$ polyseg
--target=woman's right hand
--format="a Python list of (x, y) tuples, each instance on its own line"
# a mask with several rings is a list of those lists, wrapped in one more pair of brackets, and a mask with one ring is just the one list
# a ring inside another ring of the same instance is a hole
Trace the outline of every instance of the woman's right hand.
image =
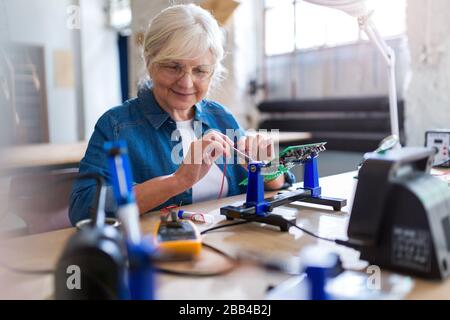
[(217, 131), (210, 131), (200, 139), (192, 142), (190, 146), (188, 154), (185, 157), (181, 165), (174, 175), (185, 190), (190, 188), (205, 176), (218, 158), (222, 156), (229, 157), (231, 153), (231, 147), (234, 143), (227, 136)]

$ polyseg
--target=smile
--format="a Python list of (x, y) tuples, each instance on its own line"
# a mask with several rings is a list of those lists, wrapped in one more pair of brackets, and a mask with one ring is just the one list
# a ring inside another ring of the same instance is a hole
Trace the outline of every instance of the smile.
[(183, 96), (190, 96), (196, 94), (194, 93), (184, 93), (176, 91), (172, 89), (170, 89), (172, 92), (178, 95)]

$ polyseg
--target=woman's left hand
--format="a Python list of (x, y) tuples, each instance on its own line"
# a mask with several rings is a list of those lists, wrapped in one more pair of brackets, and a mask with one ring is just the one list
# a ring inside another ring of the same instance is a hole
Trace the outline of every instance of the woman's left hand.
[[(244, 153), (249, 156), (252, 160), (259, 161), (272, 161), (275, 157), (275, 149), (273, 139), (269, 136), (265, 136), (261, 134), (257, 134), (253, 136), (246, 136), (242, 138), (237, 142), (237, 146), (238, 150)], [(265, 182), (265, 188), (273, 190), (278, 190), (284, 185), (285, 181), (284, 175), (281, 176), (273, 180)], [(244, 166), (247, 170), (247, 166), (245, 163)]]
[(237, 146), (238, 150), (244, 153), (249, 156), (252, 160), (259, 161), (269, 161), (275, 159), (275, 153), (273, 139), (268, 136), (265, 136), (261, 134), (255, 134), (257, 135), (243, 137), (237, 142)]

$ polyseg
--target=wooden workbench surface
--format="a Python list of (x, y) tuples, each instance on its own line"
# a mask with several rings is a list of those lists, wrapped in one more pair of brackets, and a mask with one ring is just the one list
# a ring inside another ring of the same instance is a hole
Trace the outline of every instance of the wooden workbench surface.
[(4, 148), (0, 150), (2, 156), (0, 158), (0, 169), (5, 171), (12, 170), (17, 170), (33, 168), (53, 168), (60, 167), (77, 166), (79, 162), (84, 156), (87, 146), (87, 142), (75, 142), (77, 143), (65, 144), (37, 144)]

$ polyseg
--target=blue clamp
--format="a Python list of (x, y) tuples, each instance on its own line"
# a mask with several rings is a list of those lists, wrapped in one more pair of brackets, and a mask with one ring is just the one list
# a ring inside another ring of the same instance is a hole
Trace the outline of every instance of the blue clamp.
[(313, 156), (305, 162), (304, 167), (304, 186), (303, 188), (311, 191), (311, 196), (316, 198), (321, 196), (321, 187), (319, 186), (319, 182), (318, 163), (317, 156)]
[(314, 247), (308, 247), (301, 253), (301, 257), (305, 266), (304, 270), (307, 277), (308, 287), (308, 299), (313, 300), (329, 300), (333, 298), (326, 292), (326, 287), (328, 279), (331, 278), (340, 265), (340, 257), (335, 253), (331, 252), (327, 252), (323, 249)]
[(264, 167), (264, 163), (259, 161), (257, 161), (248, 163), (248, 180), (246, 200), (245, 206), (248, 208), (254, 206), (256, 215), (261, 216), (266, 216), (268, 211), (270, 207), (269, 203), (264, 200), (264, 178), (261, 174), (261, 168)]

